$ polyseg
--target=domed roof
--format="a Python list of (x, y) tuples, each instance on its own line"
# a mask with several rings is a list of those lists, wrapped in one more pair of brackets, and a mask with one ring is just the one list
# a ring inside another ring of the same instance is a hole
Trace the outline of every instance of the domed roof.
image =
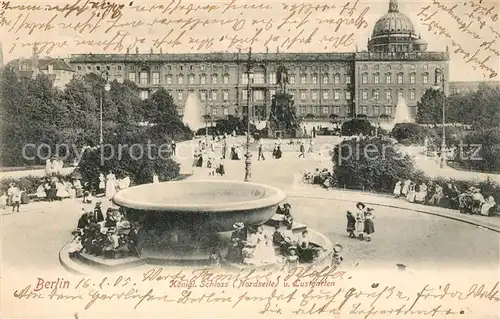
[(415, 45), (426, 45), (427, 43), (428, 42), (424, 40), (419, 38), (420, 39), (416, 39), (414, 42)]
[(413, 24), (409, 18), (405, 14), (398, 12), (398, 4), (396, 0), (390, 0), (389, 7), (389, 12), (382, 17), (378, 20), (373, 28), (372, 37), (397, 33), (410, 34), (408, 33), (415, 34), (415, 30)]

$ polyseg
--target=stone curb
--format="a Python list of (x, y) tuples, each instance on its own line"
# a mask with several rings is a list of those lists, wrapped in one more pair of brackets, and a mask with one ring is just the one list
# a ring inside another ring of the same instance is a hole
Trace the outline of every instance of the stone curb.
[[(499, 233), (500, 233), (500, 228), (495, 226), (490, 225), (458, 216), (453, 216), (448, 214), (413, 208), (404, 207), (396, 205), (379, 203), (371, 201), (364, 201), (365, 204), (367, 204), (385, 207), (401, 209), (427, 214), (450, 219), (461, 222), (480, 227)], [(308, 195), (296, 194), (292, 192), (286, 192), (289, 197), (309, 198), (320, 199), (335, 200), (349, 202), (358, 202), (358, 200), (346, 199), (335, 197), (330, 197), (314, 195)]]

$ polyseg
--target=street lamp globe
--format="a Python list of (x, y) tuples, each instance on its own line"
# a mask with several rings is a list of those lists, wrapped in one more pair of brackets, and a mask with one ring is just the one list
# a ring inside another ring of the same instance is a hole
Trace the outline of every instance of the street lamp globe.
[(107, 83), (104, 87), (105, 91), (110, 91), (111, 87), (109, 83)]

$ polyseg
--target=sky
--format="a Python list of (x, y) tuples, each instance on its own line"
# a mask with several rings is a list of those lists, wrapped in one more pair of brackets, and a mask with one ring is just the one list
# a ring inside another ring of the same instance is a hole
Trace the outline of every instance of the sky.
[[(90, 27), (80, 34), (70, 28), (89, 20), (92, 14), (104, 14), (105, 10), (89, 9), (77, 17), (75, 11), (64, 18), (61, 12), (50, 23), (50, 27), (43, 23), (51, 20), (58, 11), (46, 10), (45, 4), (63, 7), (66, 3), (62, 1), (43, 2), (39, 1), (11, 1), (11, 8), (0, 7), (0, 29), (3, 48), (4, 62), (31, 55), (31, 44), (36, 41), (45, 43), (45, 50), (53, 46), (51, 52), (43, 52), (41, 56), (64, 57), (78, 53), (126, 53), (125, 47), (138, 48), (141, 53), (149, 53), (156, 39), (174, 39), (185, 30), (179, 44), (174, 47), (168, 44), (162, 45), (162, 52), (182, 53), (191, 52), (238, 52), (237, 44), (246, 50), (249, 45), (245, 43), (232, 43), (236, 39), (251, 38), (261, 26), (263, 30), (258, 36), (259, 40), (251, 44), (253, 52), (264, 52), (267, 46), (273, 53), (279, 45), (281, 52), (350, 52), (367, 49), (367, 41), (377, 20), (388, 12), (389, 1), (360, 0), (356, 1), (278, 1), (221, 0), (214, 2), (202, 0), (154, 0), (133, 2), (127, 1), (113, 3), (125, 5), (118, 23), (105, 34), (105, 30), (112, 26), (111, 13), (107, 12), (97, 29), (89, 33)], [(499, 0), (480, 1), (472, 0), (461, 2), (442, 0), (398, 0), (399, 10), (412, 20), (416, 33), (428, 42), (428, 51), (445, 51), (447, 46), (450, 52), (450, 80), (457, 81), (498, 80), (500, 41)], [(172, 12), (164, 13), (159, 9), (148, 12), (137, 12), (136, 6), (150, 7), (154, 5), (169, 5), (170, 1), (177, 1), (169, 7), (176, 5), (194, 9), (198, 6), (217, 6), (219, 9), (192, 11), (188, 13), (179, 7)], [(179, 24), (167, 23), (163, 20), (190, 19), (226, 19), (228, 23), (221, 25), (216, 22), (205, 26), (197, 25), (192, 30), (180, 28)], [(122, 42), (123, 47), (114, 51), (111, 45), (105, 50), (101, 42), (112, 39), (118, 31), (120, 36), (127, 33)], [(309, 43), (297, 43), (287, 47), (301, 29), (304, 40), (311, 35)], [(42, 10), (19, 10), (14, 5), (40, 5)], [(144, 21), (144, 25), (131, 26), (126, 24), (139, 20)], [(318, 24), (318, 20), (331, 19), (332, 24)], [(343, 19), (342, 25), (336, 30), (339, 17)], [(451, 8), (454, 4), (458, 5), (447, 13), (444, 7)], [(277, 28), (287, 18), (290, 23)], [(232, 1), (232, 5), (228, 11), (222, 12)], [(245, 19), (245, 25), (233, 23)], [(154, 47), (152, 52), (159, 53), (161, 49)], [(67, 0), (70, 5), (79, 0)], [(290, 17), (293, 5), (296, 12)], [(467, 27), (460, 31), (460, 24)], [(307, 12), (307, 5), (313, 5)], [(22, 24), (24, 20), (23, 28), (17, 29)], [(87, 0), (80, 0), (80, 5)], [(94, 17), (93, 22), (100, 18)]]

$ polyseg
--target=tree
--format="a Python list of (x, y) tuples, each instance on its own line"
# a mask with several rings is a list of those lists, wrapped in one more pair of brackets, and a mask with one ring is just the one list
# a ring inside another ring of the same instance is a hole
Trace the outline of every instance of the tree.
[(408, 155), (404, 155), (397, 149), (397, 145), (389, 139), (377, 137), (371, 138), (354, 138), (342, 141), (339, 145), (335, 146), (332, 157), (333, 165), (333, 177), (335, 184), (342, 187), (344, 185), (349, 188), (361, 188), (372, 191), (387, 191), (392, 189), (397, 181), (402, 179), (413, 178), (420, 174), (415, 168), (413, 159)]
[(415, 144), (423, 144), (425, 140), (427, 130), (423, 127), (417, 124), (411, 123), (397, 123), (391, 132), (391, 136), (397, 140), (398, 142), (406, 145)]
[(417, 102), (417, 111), (416, 122), (420, 124), (432, 124), (436, 125), (442, 123), (442, 113), (443, 101), (447, 102), (442, 91), (429, 88), (431, 89), (427, 89), (419, 102)]
[(161, 88), (144, 101), (143, 107), (147, 110), (145, 116), (145, 120), (153, 125), (147, 130), (153, 140), (160, 141), (168, 141), (169, 139), (184, 140), (192, 137), (192, 131), (183, 123), (181, 118), (178, 113), (176, 105), (174, 103), (172, 96), (163, 88)]

